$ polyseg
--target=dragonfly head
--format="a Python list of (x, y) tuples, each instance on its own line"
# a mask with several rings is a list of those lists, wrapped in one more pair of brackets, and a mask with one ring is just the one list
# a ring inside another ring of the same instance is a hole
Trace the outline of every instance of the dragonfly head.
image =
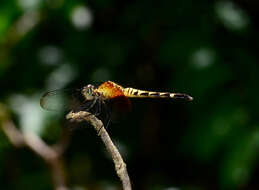
[(90, 84), (86, 86), (85, 86), (82, 91), (83, 96), (87, 99), (85, 100), (93, 100), (94, 98), (94, 86)]

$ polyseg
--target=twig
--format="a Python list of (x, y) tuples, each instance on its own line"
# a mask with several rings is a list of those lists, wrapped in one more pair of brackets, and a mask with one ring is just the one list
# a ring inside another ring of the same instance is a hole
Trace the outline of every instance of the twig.
[(0, 104), (0, 124), (2, 128), (2, 129), (10, 141), (15, 147), (27, 146), (44, 160), (45, 160), (48, 165), (50, 168), (53, 179), (54, 184), (56, 190), (68, 190), (67, 186), (66, 188), (64, 169), (64, 165), (63, 162), (61, 158), (61, 153), (62, 155), (63, 151), (59, 152), (57, 151), (53, 148), (45, 143), (40, 137), (33, 133), (24, 133), (17, 129), (15, 125), (8, 117), (7, 111), (4, 107), (4, 106)]
[(103, 125), (103, 123), (92, 114), (88, 113), (89, 112), (80, 111), (80, 112), (73, 113), (75, 112), (69, 112), (71, 113), (67, 114), (66, 118), (71, 121), (75, 121), (80, 122), (84, 120), (91, 123), (90, 124), (94, 127), (98, 134), (101, 138), (106, 147), (106, 148), (111, 155), (113, 161), (115, 165), (115, 169), (117, 173), (117, 174), (122, 182), (124, 190), (131, 190), (131, 185), (129, 177), (127, 172), (126, 165), (123, 160), (117, 148), (116, 147), (113, 143), (109, 135)]

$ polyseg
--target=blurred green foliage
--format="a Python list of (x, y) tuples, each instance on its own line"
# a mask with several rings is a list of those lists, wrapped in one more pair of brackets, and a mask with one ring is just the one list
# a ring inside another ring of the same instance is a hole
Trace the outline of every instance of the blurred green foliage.
[[(43, 0), (0, 0), (0, 101), (11, 109), (11, 117), (22, 131), (34, 131), (50, 144), (56, 143), (69, 124), (64, 121), (64, 114), (48, 112), (40, 108), (39, 101), (43, 92), (61, 88), (77, 88), (93, 82), (112, 80), (122, 85), (144, 89), (187, 93), (195, 97), (193, 102), (175, 102), (163, 100), (133, 100), (132, 111), (110, 125), (108, 130), (125, 158), (134, 189), (163, 190), (246, 189), (258, 189), (257, 177), (259, 172), (257, 150), (259, 145), (258, 96), (259, 67), (258, 63), (258, 14), (259, 4), (255, 1), (192, 1), (188, 0), (178, 1), (125, 1), (105, 0), (101, 1)], [(69, 186), (73, 189), (120, 189), (120, 184), (108, 154), (93, 130), (81, 128), (70, 131), (71, 139), (64, 157), (66, 166), (65, 170)], [(12, 146), (2, 131), (0, 137), (0, 189), (52, 189), (51, 174), (43, 161), (26, 148), (17, 149)]]

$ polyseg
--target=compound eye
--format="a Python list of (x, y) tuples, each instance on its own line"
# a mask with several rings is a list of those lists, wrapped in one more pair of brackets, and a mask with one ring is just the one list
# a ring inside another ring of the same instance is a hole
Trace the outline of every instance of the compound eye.
[(90, 89), (94, 89), (94, 86), (90, 84), (89, 83), (86, 87)]
[(88, 85), (84, 88), (83, 93), (83, 94), (87, 101), (88, 100), (93, 100), (94, 99), (92, 85)]

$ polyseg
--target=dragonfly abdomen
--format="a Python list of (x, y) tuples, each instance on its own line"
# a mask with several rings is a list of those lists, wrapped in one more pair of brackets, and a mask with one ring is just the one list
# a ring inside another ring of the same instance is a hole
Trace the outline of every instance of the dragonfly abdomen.
[(188, 100), (192, 100), (192, 97), (188, 95), (180, 93), (161, 92), (157, 92), (147, 91), (131, 88), (125, 88), (124, 91), (124, 95), (128, 97), (135, 98), (166, 98), (179, 99)]

